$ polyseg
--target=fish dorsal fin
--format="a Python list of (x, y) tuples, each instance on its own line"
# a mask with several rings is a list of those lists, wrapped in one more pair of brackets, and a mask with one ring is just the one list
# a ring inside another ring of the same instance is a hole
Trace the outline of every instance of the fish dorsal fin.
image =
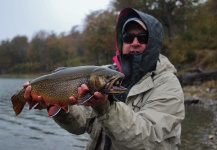
[(68, 68), (66, 67), (60, 67), (56, 68), (53, 72), (55, 72)]

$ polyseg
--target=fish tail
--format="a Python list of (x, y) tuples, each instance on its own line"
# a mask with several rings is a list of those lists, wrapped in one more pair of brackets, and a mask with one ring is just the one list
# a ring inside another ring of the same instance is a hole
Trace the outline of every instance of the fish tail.
[(22, 89), (19, 93), (12, 96), (11, 99), (11, 100), (15, 114), (18, 115), (20, 114), (24, 107), (26, 103), (26, 101), (24, 97), (24, 95), (25, 89)]

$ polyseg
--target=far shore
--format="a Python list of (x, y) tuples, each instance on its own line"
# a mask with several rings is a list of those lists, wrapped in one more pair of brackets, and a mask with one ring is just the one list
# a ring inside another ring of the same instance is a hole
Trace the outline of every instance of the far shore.
[(44, 75), (49, 73), (36, 73), (34, 74), (0, 74), (0, 78), (34, 78)]

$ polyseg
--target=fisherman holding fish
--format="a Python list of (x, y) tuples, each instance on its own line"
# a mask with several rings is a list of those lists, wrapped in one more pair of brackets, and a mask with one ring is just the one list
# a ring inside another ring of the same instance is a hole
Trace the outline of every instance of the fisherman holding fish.
[[(61, 127), (73, 134), (79, 134), (88, 133), (90, 136), (89, 142), (86, 148), (88, 150), (137, 150), (141, 149), (152, 150), (176, 150), (181, 142), (180, 140), (181, 132), (181, 122), (185, 116), (183, 91), (179, 82), (176, 76), (176, 70), (167, 58), (160, 53), (162, 46), (163, 38), (164, 34), (162, 26), (160, 22), (152, 16), (128, 7), (120, 11), (116, 28), (116, 55), (113, 59), (115, 64), (108, 67), (123, 73), (125, 77), (122, 83), (123, 87), (127, 88), (126, 92), (116, 95), (111, 95), (96, 90), (87, 102), (80, 103), (77, 97), (73, 96), (69, 96), (72, 105), (69, 105), (68, 112), (56, 105), (48, 105), (45, 103), (43, 107), (48, 109), (48, 113), (53, 115), (54, 121)], [(86, 83), (78, 87), (78, 95), (84, 95), (91, 90)], [(26, 100), (31, 101), (31, 86), (25, 85), (26, 88), (24, 96)], [(43, 102), (43, 96), (39, 96), (34, 99)]]

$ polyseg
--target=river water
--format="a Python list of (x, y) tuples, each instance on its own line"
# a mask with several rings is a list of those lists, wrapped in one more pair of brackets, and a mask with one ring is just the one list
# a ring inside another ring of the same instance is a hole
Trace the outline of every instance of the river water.
[(32, 149), (49, 150), (61, 150), (65, 149), (79, 150), (83, 150), (87, 142), (87, 135), (85, 134), (80, 136), (71, 134), (66, 131), (58, 126), (52, 119), (47, 116), (47, 110), (41, 110), (43, 111), (31, 109), (29, 112), (27, 104), (20, 115), (16, 116), (13, 110), (10, 97), (23, 87), (21, 85), (30, 79), (0, 78), (0, 150), (28, 150)]
[[(66, 131), (58, 126), (52, 119), (47, 116), (47, 110), (38, 111), (40, 110), (28, 110), (27, 104), (19, 116), (15, 116), (10, 99), (12, 95), (22, 88), (22, 84), (30, 80), (26, 78), (25, 79), (7, 78), (0, 78), (0, 150), (27, 150), (31, 149), (50, 150), (59, 150), (66, 149), (79, 150), (84, 149), (87, 142), (88, 134), (80, 135), (80, 136), (71, 134)], [(211, 133), (210, 128), (213, 121), (214, 116), (212, 112), (199, 106), (186, 106), (186, 118), (182, 124), (182, 146), (178, 149), (185, 150), (195, 150), (212, 149), (207, 143), (209, 140), (208, 135)]]

